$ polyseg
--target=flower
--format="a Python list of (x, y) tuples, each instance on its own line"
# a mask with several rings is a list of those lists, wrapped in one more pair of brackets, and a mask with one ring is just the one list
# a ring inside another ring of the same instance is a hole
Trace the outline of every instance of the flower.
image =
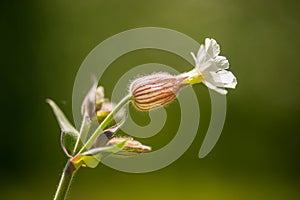
[(154, 74), (141, 77), (133, 81), (130, 86), (130, 93), (132, 94), (132, 98), (134, 106), (139, 110), (143, 111), (147, 111), (158, 107), (163, 106), (169, 103), (175, 99), (178, 92), (183, 86), (188, 84), (181, 84), (186, 77), (179, 76), (175, 76), (167, 73), (158, 73)]
[(180, 89), (187, 85), (192, 85), (198, 83), (203, 83), (209, 88), (223, 95), (227, 94), (226, 88), (235, 88), (237, 83), (236, 78), (233, 73), (227, 70), (229, 67), (229, 63), (225, 56), (219, 56), (220, 51), (220, 47), (214, 39), (205, 38), (205, 45), (201, 45), (197, 53), (197, 57), (194, 53), (191, 53), (195, 63), (195, 68), (188, 72), (177, 75), (173, 75), (166, 73), (158, 73), (141, 77), (133, 81), (130, 86), (130, 92), (134, 106), (139, 110), (146, 111), (166, 105), (175, 99)]
[(205, 38), (205, 44), (201, 45), (197, 53), (197, 57), (194, 53), (191, 53), (195, 62), (195, 69), (181, 75), (187, 77), (186, 82), (190, 84), (200, 83), (201, 82), (209, 88), (218, 92), (223, 95), (227, 94), (227, 90), (224, 88), (235, 88), (237, 83), (236, 77), (233, 74), (233, 73), (227, 70), (229, 67), (229, 63), (225, 56), (219, 56), (220, 51), (220, 47), (217, 42), (213, 39)]

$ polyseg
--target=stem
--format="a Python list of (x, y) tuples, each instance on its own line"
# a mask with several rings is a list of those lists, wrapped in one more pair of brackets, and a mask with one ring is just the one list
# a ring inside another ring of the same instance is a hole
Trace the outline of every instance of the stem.
[(103, 131), (104, 129), (109, 123), (113, 119), (114, 115), (118, 113), (121, 109), (123, 107), (130, 101), (132, 97), (130, 93), (129, 95), (125, 96), (116, 106), (106, 117), (98, 127), (93, 134), (85, 144), (80, 150), (78, 154), (81, 153), (86, 149), (88, 149), (92, 146), (94, 142), (99, 136)]
[[(117, 114), (121, 109), (123, 107), (130, 101), (132, 97), (131, 95), (126, 95), (116, 106), (107, 116), (102, 122), (82, 148), (80, 150), (78, 154), (82, 153), (85, 149), (88, 149), (92, 146), (94, 142), (99, 136), (103, 131), (103, 130), (109, 123), (113, 118), (115, 114)], [(65, 200), (66, 198), (74, 175), (77, 170), (70, 160), (69, 160), (66, 165), (62, 174), (57, 190), (55, 194), (54, 200)], [(89, 124), (88, 127), (81, 127), (82, 130), (79, 132), (84, 135), (86, 131), (85, 129), (89, 130)], [(75, 152), (78, 145), (79, 141), (77, 141), (75, 147), (76, 145)]]
[(83, 121), (80, 129), (79, 135), (76, 142), (73, 152), (73, 154), (71, 155), (73, 155), (77, 152), (79, 145), (80, 141), (84, 142), (86, 139), (86, 137), (89, 131), (91, 125), (91, 121), (88, 116), (84, 115), (83, 117)]
[(67, 196), (71, 183), (71, 182), (76, 171), (76, 170), (73, 164), (69, 161), (68, 161), (65, 167), (63, 172), (57, 189), (54, 198), (54, 200), (65, 200)]

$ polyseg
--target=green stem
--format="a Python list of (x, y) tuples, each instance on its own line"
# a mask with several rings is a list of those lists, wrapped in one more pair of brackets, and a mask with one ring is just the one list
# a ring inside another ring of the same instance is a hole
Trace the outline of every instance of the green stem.
[(65, 200), (67, 196), (71, 183), (71, 182), (76, 171), (76, 170), (73, 164), (69, 161), (68, 161), (61, 176), (61, 178), (57, 189), (54, 198), (54, 200)]
[(107, 116), (98, 127), (89, 139), (85, 144), (80, 150), (78, 154), (83, 152), (85, 149), (89, 149), (93, 144), (95, 141), (103, 131), (106, 126), (110, 123), (113, 118), (115, 114), (117, 114), (121, 109), (123, 107), (131, 100), (132, 96), (130, 94), (126, 96), (116, 105), (116, 106)]
[(79, 149), (79, 145), (80, 141), (84, 142), (86, 139), (86, 137), (90, 129), (91, 123), (91, 119), (90, 121), (89, 117), (84, 115), (83, 117), (83, 121), (80, 129), (79, 135), (76, 142), (72, 155), (74, 155)]
[[(123, 107), (130, 101), (132, 97), (131, 95), (126, 95), (128, 96), (125, 96), (107, 116), (102, 122), (82, 148), (80, 150), (78, 154), (82, 153), (85, 149), (89, 149), (93, 144), (95, 140), (99, 137), (103, 130), (109, 123), (113, 119), (114, 115), (118, 113), (121, 109)], [(74, 175), (77, 170), (70, 160), (69, 160), (66, 165), (62, 174), (57, 190), (55, 194), (54, 200), (65, 200), (66, 198)], [(85, 132), (82, 129), (81, 132)], [(83, 127), (83, 129), (85, 128), (87, 127)], [(76, 144), (77, 148), (78, 144)]]

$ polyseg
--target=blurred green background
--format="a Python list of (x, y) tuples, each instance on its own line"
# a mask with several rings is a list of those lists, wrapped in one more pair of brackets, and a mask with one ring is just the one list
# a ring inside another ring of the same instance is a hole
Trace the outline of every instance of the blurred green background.
[[(205, 37), (215, 38), (221, 45), (223, 54), (230, 60), (232, 70), (238, 79), (238, 88), (229, 92), (227, 117), (224, 129), (220, 139), (211, 153), (203, 159), (198, 159), (198, 152), (209, 123), (210, 111), (210, 102), (207, 90), (202, 84), (194, 87), (198, 95), (201, 109), (201, 121), (198, 135), (192, 145), (184, 155), (171, 165), (161, 170), (145, 174), (129, 174), (117, 171), (101, 165), (94, 169), (83, 169), (79, 171), (72, 186), (70, 199), (181, 199), (185, 198), (200, 199), (270, 199), (293, 200), (300, 199), (300, 153), (299, 119), (300, 109), (299, 76), (300, 68), (299, 64), (300, 26), (299, 1), (287, 0), (242, 1), (232, 0), (140, 1), (136, 0), (116, 1), (89, 0), (83, 1), (60, 0), (44, 1), (12, 1), (1, 1), (1, 95), (1, 141), (0, 189), (1, 199), (51, 199), (53, 195), (66, 159), (59, 145), (60, 130), (52, 113), (45, 100), (48, 96), (54, 99), (70, 118), (72, 117), (71, 102), (72, 89), (76, 74), (82, 61), (97, 44), (113, 35), (131, 28), (150, 26), (170, 28), (186, 34), (202, 43)], [(179, 57), (165, 52), (154, 50), (143, 50), (130, 53), (121, 57), (112, 64), (100, 82), (106, 87), (106, 95), (110, 96), (113, 85), (126, 70), (143, 63), (156, 62), (171, 66), (182, 72), (192, 67)], [(159, 148), (172, 139), (178, 120), (178, 105), (175, 101), (167, 109), (171, 116), (162, 132), (152, 138), (143, 140), (147, 144)], [(147, 115), (143, 120), (137, 123), (147, 123)], [(137, 116), (146, 115), (132, 111)]]

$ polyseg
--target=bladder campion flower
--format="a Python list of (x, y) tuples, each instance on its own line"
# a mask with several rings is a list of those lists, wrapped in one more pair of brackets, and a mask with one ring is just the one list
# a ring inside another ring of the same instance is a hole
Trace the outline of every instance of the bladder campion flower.
[[(81, 167), (88, 167), (93, 168), (97, 166), (104, 157), (113, 154), (127, 153), (126, 155), (134, 153), (143, 153), (151, 151), (151, 147), (144, 145), (130, 137), (115, 137), (115, 133), (119, 130), (126, 118), (126, 112), (122, 109), (131, 101), (136, 108), (142, 111), (146, 111), (166, 105), (174, 100), (180, 90), (185, 86), (192, 85), (198, 83), (203, 83), (209, 88), (218, 92), (223, 95), (227, 94), (226, 88), (235, 88), (237, 83), (235, 76), (228, 70), (229, 66), (228, 60), (223, 56), (219, 56), (220, 48), (215, 40), (206, 38), (204, 45), (201, 45), (197, 55), (192, 53), (195, 63), (195, 68), (188, 72), (177, 75), (172, 75), (168, 73), (156, 73), (138, 78), (131, 83), (129, 93), (117, 105), (104, 98), (104, 88), (100, 86), (98, 89), (96, 80), (84, 99), (81, 108), (83, 120), (79, 131), (72, 125), (57, 105), (52, 101), (48, 99), (47, 101), (53, 110), (62, 132), (61, 137), (61, 145), (64, 151), (69, 158), (63, 173), (53, 200), (62, 200), (66, 199), (74, 173)], [(100, 123), (95, 130), (92, 130), (92, 125), (96, 120)]]
[(219, 56), (220, 51), (220, 47), (217, 42), (213, 39), (205, 38), (205, 44), (200, 46), (196, 57), (195, 53), (191, 53), (194, 59), (195, 63), (195, 69), (181, 75), (188, 77), (185, 81), (190, 84), (200, 83), (201, 82), (205, 84), (209, 88), (218, 92), (219, 93), (224, 95), (227, 94), (227, 90), (224, 88), (235, 88), (237, 83), (236, 77), (233, 74), (233, 73), (227, 70), (229, 67), (229, 63), (225, 56)]
[(229, 63), (225, 56), (219, 56), (220, 48), (216, 41), (213, 39), (205, 38), (205, 44), (200, 46), (200, 48), (196, 57), (194, 53), (191, 53), (195, 61), (195, 68), (188, 72), (180, 74), (176, 76), (166, 73), (158, 73), (141, 77), (133, 81), (130, 87), (130, 92), (132, 96), (133, 103), (138, 110), (147, 111), (167, 104), (173, 101), (181, 88), (189, 84), (191, 85), (202, 82), (209, 88), (223, 95), (227, 94), (227, 90), (224, 88), (235, 88), (237, 83), (235, 76), (229, 70), (225, 70), (229, 68)]

